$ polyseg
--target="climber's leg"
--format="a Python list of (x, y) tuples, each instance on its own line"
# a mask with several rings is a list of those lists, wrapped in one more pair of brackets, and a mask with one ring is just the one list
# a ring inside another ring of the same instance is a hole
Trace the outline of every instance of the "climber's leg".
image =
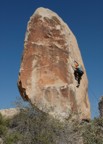
[(80, 76), (78, 72), (78, 85), (75, 87), (79, 87), (80, 86), (81, 76), (81, 74)]
[(75, 80), (79, 81), (78, 80), (78, 73), (76, 69), (74, 72)]

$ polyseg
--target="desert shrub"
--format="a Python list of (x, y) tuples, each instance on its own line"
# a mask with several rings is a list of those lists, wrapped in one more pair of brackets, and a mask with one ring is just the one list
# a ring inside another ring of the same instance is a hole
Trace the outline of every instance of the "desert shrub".
[(4, 135), (5, 133), (6, 135), (7, 130), (6, 126), (2, 125), (0, 125), (0, 136)]
[(16, 144), (16, 140), (17, 141), (21, 138), (19, 133), (15, 131), (12, 131), (12, 129), (10, 127), (11, 120), (9, 119), (7, 119), (0, 114), (0, 137), (2, 138), (3, 142), (3, 143), (8, 144)]
[(17, 141), (20, 141), (22, 137), (21, 137), (20, 133), (16, 132), (12, 132), (14, 133), (9, 133), (5, 136), (4, 141), (5, 144), (15, 144), (19, 142)]
[(7, 127), (9, 124), (9, 120), (5, 119), (0, 113), (0, 136), (5, 135), (7, 132)]
[(18, 140), (21, 142), (20, 144), (56, 144), (70, 144), (68, 143), (74, 144), (78, 144), (79, 138), (79, 130), (77, 127), (77, 123), (75, 122), (68, 121), (64, 123), (57, 120), (47, 114), (44, 113), (32, 107), (29, 107), (25, 109), (22, 109), (20, 113), (13, 118), (10, 122), (10, 129), (12, 129), (12, 133), (14, 131), (18, 132), (21, 136), (21, 139)]
[(0, 114), (0, 125), (8, 126), (9, 124), (9, 120), (4, 117)]
[(84, 140), (84, 144), (103, 144), (103, 118), (96, 118), (93, 120), (88, 124), (84, 124), (82, 128), (82, 133), (83, 131), (82, 135)]

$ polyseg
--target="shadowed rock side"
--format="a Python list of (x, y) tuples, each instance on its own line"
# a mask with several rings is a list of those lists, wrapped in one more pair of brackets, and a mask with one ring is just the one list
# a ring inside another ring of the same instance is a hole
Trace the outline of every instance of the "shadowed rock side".
[(98, 106), (99, 108), (100, 113), (100, 117), (103, 117), (103, 95), (100, 99)]
[(18, 82), (18, 87), (21, 95), (25, 100), (29, 101), (38, 108), (43, 111), (52, 115), (57, 118), (62, 119), (67, 119), (72, 113), (76, 113), (79, 119), (90, 119), (90, 106), (87, 93), (88, 87), (88, 82), (87, 78), (86, 73), (83, 75), (80, 87), (76, 89), (76, 82), (74, 78), (73, 69), (72, 70), (73, 61), (76, 60), (82, 64), (85, 71), (80, 52), (75, 38), (72, 32), (59, 16), (55, 13), (49, 10), (50, 9), (39, 8), (31, 17), (28, 23), (26, 35), (25, 37), (24, 48), (19, 75)]

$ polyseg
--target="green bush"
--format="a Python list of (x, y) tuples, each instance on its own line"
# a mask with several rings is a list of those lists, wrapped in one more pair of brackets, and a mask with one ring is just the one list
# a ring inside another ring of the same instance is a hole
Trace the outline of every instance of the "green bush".
[(9, 124), (9, 120), (5, 118), (0, 114), (0, 125), (8, 126)]
[(21, 141), (21, 135), (17, 132), (16, 132), (9, 134), (9, 133), (5, 136), (4, 143), (7, 144), (16, 144), (20, 139)]
[(20, 134), (15, 132), (10, 129), (10, 124), (11, 120), (4, 118), (0, 113), (0, 136), (3, 140), (5, 144), (14, 144), (16, 141), (20, 139)]
[(6, 126), (2, 125), (0, 125), (0, 136), (5, 135), (7, 131), (7, 130)]
[(5, 135), (7, 131), (7, 127), (9, 123), (10, 122), (6, 119), (0, 114), (0, 136)]

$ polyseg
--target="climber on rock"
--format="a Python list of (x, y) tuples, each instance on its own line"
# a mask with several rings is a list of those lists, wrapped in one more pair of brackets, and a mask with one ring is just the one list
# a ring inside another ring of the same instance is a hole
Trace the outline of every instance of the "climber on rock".
[(80, 85), (81, 78), (84, 73), (81, 65), (79, 64), (77, 63), (79, 62), (74, 61), (74, 67), (73, 65), (75, 79), (78, 81), (78, 85), (75, 87), (79, 87)]

